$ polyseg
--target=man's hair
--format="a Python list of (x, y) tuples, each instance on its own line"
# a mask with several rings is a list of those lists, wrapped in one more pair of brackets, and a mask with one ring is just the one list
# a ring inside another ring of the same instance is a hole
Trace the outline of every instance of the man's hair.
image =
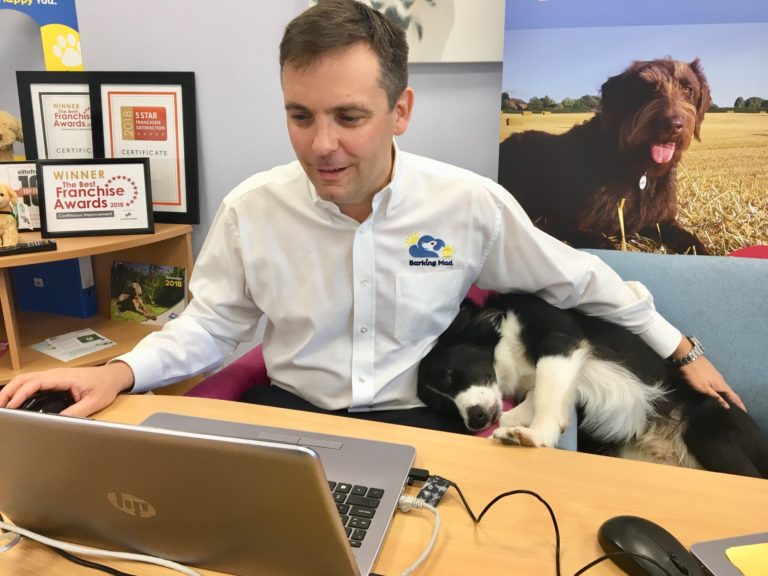
[(281, 74), (286, 63), (299, 68), (306, 68), (327, 53), (361, 43), (368, 44), (378, 58), (380, 70), (379, 82), (387, 94), (390, 110), (408, 85), (408, 46), (404, 31), (381, 13), (355, 0), (320, 0), (317, 4), (293, 19), (286, 28), (280, 46), (280, 66)]

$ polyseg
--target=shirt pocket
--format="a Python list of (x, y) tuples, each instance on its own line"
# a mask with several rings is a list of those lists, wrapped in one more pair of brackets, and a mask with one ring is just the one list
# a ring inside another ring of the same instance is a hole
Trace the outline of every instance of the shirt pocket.
[(449, 325), (457, 313), (461, 300), (460, 290), (463, 282), (463, 271), (459, 270), (401, 274), (396, 275), (396, 303), (395, 336), (398, 341), (416, 343), (427, 337), (431, 340), (440, 335)]

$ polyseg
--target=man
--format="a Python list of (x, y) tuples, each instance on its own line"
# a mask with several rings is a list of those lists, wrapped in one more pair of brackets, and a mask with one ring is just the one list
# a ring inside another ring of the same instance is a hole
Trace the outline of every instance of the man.
[[(258, 319), (265, 316), (264, 356), (273, 385), (256, 400), (272, 404), (357, 414), (403, 423), (445, 428), (442, 422), (427, 422), (415, 389), (418, 363), (457, 313), (459, 305), (472, 283), (490, 290), (532, 292), (561, 307), (574, 307), (630, 328), (663, 357), (688, 355), (693, 345), (655, 311), (650, 294), (640, 284), (624, 282), (597, 258), (572, 249), (537, 229), (507, 192), (492, 181), (467, 171), (400, 151), (392, 139), (406, 131), (414, 104), (414, 93), (407, 85), (407, 46), (403, 32), (377, 12), (351, 0), (325, 0), (293, 20), (286, 29), (280, 51), (281, 77), (289, 135), (298, 161), (252, 176), (233, 190), (222, 202), (199, 256), (190, 285), (194, 298), (181, 317), (145, 339), (131, 352), (102, 367), (53, 370), (16, 376), (0, 394), (0, 406), (15, 407), (39, 389), (70, 390), (77, 402), (63, 414), (88, 415), (109, 405), (120, 392), (149, 390), (216, 367), (241, 342), (252, 338)], [(722, 391), (735, 402), (741, 402), (706, 358), (702, 357), (682, 368), (694, 388), (716, 398)]]

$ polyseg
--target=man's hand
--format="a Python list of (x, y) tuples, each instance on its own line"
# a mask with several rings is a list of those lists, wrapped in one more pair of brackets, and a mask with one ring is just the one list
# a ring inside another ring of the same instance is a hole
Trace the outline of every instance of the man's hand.
[(731, 389), (722, 376), (706, 356), (702, 356), (691, 363), (680, 368), (681, 371), (688, 382), (694, 389), (717, 400), (724, 408), (729, 409), (729, 404), (720, 394), (724, 395), (734, 404), (746, 412), (746, 408), (739, 396)]
[(61, 412), (62, 415), (86, 417), (110, 405), (121, 391), (128, 390), (133, 384), (133, 372), (127, 364), (118, 361), (104, 366), (76, 368), (65, 368), (22, 374), (15, 377), (0, 391), (0, 407), (17, 408), (26, 400), (36, 392), (48, 390), (69, 391), (76, 402)]

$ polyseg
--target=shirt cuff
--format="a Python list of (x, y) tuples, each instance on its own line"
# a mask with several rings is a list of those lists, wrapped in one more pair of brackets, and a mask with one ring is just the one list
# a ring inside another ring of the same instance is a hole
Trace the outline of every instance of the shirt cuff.
[(659, 314), (656, 312), (654, 317), (651, 321), (649, 327), (643, 333), (639, 334), (643, 341), (655, 351), (661, 358), (669, 358), (679, 345), (683, 334)]
[(157, 370), (153, 370), (151, 363), (146, 360), (146, 353), (139, 354), (133, 350), (115, 358), (108, 363), (119, 361), (126, 363), (131, 369), (134, 375), (134, 384), (129, 393), (143, 393), (159, 387), (159, 383), (163, 383), (162, 374)]

